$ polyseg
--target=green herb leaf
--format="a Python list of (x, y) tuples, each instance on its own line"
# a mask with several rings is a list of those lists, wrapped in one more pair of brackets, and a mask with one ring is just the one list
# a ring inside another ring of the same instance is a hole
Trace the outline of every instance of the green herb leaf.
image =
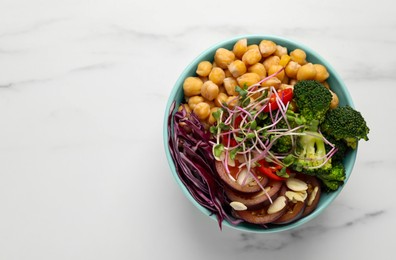
[(241, 103), (242, 107), (245, 107), (249, 105), (251, 100), (250, 99), (248, 96), (246, 99), (245, 97), (244, 101), (243, 99)]
[(218, 127), (214, 126), (211, 126), (209, 129), (211, 134), (216, 135), (218, 130)]
[(230, 158), (233, 160), (235, 160), (235, 158), (238, 152), (242, 150), (241, 147), (237, 147), (237, 148), (231, 150), (230, 153)]
[(260, 113), (257, 117), (258, 119), (263, 120), (267, 119), (268, 117), (268, 113)]
[(226, 131), (230, 129), (230, 126), (225, 124), (226, 123), (221, 122), (218, 126), (220, 129)]
[(241, 142), (245, 139), (243, 137), (235, 136), (235, 139), (237, 142)]
[(213, 152), (215, 157), (217, 158), (221, 158), (220, 157), (224, 150), (224, 148), (223, 144), (216, 144), (213, 148)]
[(295, 157), (291, 154), (290, 154), (286, 156), (282, 161), (286, 167), (287, 167), (291, 166), (294, 162), (295, 161)]
[(277, 175), (284, 178), (289, 178), (289, 176), (287, 172), (286, 171), (286, 167), (283, 167), (281, 170), (277, 171), (276, 172)]
[(248, 92), (247, 90), (242, 88), (238, 86), (236, 86), (235, 89), (235, 91), (239, 94), (242, 99), (243, 99), (247, 96)]
[(212, 113), (213, 117), (218, 121), (220, 120), (221, 113), (221, 109), (217, 109), (216, 111)]
[(256, 137), (257, 136), (253, 133), (249, 133), (245, 136), (249, 139), (252, 139)]

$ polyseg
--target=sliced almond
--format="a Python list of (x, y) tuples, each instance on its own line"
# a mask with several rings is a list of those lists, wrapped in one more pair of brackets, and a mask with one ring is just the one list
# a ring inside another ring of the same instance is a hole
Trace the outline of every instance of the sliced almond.
[(307, 197), (307, 192), (305, 191), (296, 192), (292, 191), (286, 191), (285, 194), (286, 197), (291, 201), (295, 203), (298, 201), (303, 202)]
[(239, 211), (247, 210), (247, 206), (242, 203), (237, 201), (234, 201), (230, 203), (230, 205), (234, 210)]
[(240, 172), (237, 179), (237, 183), (241, 185), (244, 184), (249, 184), (254, 180), (253, 178), (246, 168), (243, 168)]
[(307, 205), (310, 206), (311, 206), (317, 195), (319, 189), (318, 186), (315, 186), (315, 187), (311, 193), (307, 202)]
[(268, 208), (267, 213), (269, 214), (273, 214), (278, 212), (282, 210), (286, 205), (286, 197), (284, 196), (278, 196)]
[(289, 189), (295, 191), (304, 191), (308, 189), (308, 184), (303, 181), (299, 179), (295, 178), (289, 178), (286, 180), (286, 184)]

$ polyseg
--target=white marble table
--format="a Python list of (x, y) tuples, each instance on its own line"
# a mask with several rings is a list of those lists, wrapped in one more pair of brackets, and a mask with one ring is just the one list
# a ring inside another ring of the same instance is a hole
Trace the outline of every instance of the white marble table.
[[(395, 3), (389, 0), (367, 1), (308, 1), (201, 1), (192, 3), (188, 1), (109, 1), (105, 0), (91, 1), (20, 1), (2, 0), (0, 4), (0, 259), (58, 259), (260, 259), (394, 259), (394, 238), (396, 234), (396, 208), (393, 190), (396, 184), (394, 147), (396, 142), (393, 136), (396, 87), (396, 29)], [(220, 41), (241, 34), (273, 34), (294, 39), (311, 47), (327, 59), (339, 72), (348, 86), (356, 106), (364, 115), (371, 129), (369, 142), (360, 143), (358, 159), (348, 185), (326, 211), (316, 219), (296, 230), (270, 235), (258, 235), (241, 233), (229, 228), (219, 231), (216, 223), (202, 214), (183, 196), (171, 174), (165, 157), (162, 139), (162, 124), (167, 96), (183, 68), (204, 49)]]

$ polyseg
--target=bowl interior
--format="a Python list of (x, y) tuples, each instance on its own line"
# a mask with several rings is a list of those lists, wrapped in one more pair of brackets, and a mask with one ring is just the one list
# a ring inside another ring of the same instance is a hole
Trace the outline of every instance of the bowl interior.
[[(202, 212), (217, 222), (216, 216), (210, 214), (208, 210), (195, 201), (178, 177), (176, 172), (175, 163), (170, 154), (168, 143), (168, 138), (169, 134), (167, 128), (167, 120), (171, 104), (176, 100), (176, 108), (183, 100), (183, 82), (186, 77), (195, 75), (195, 71), (199, 62), (205, 60), (212, 61), (216, 50), (221, 47), (231, 50), (236, 41), (242, 38), (247, 38), (249, 44), (257, 44), (264, 39), (271, 40), (278, 44), (287, 48), (289, 52), (297, 48), (303, 49), (306, 53), (308, 62), (323, 64), (326, 67), (330, 75), (327, 81), (334, 92), (338, 95), (341, 106), (348, 105), (354, 107), (352, 99), (345, 85), (338, 74), (330, 64), (317, 53), (304, 45), (291, 40), (276, 36), (268, 35), (243, 35), (219, 43), (207, 49), (189, 64), (179, 77), (174, 86), (169, 97), (166, 108), (163, 129), (163, 137), (166, 156), (173, 175), (176, 181), (181, 188), (185, 196)], [(344, 162), (346, 173), (346, 179), (344, 185), (340, 187), (337, 191), (329, 193), (323, 193), (319, 203), (315, 211), (306, 217), (288, 225), (272, 227), (268, 229), (261, 228), (251, 224), (245, 223), (235, 226), (223, 220), (223, 226), (227, 226), (238, 230), (259, 233), (272, 233), (291, 229), (301, 225), (311, 220), (319, 215), (340, 193), (350, 177), (355, 161), (357, 153), (357, 149), (352, 151), (345, 157)]]

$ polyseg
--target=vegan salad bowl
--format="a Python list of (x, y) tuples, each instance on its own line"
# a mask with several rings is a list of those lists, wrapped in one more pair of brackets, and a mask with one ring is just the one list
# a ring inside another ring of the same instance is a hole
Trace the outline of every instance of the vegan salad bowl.
[(356, 110), (347, 88), (333, 67), (317, 53), (308, 47), (292, 40), (270, 35), (245, 35), (223, 41), (207, 49), (188, 65), (175, 83), (167, 103), (163, 128), (163, 136), (166, 156), (173, 176), (185, 196), (203, 213), (217, 222), (220, 229), (224, 226), (247, 232), (270, 233), (293, 229), (315, 218), (329, 206), (344, 188), (351, 174), (356, 158), (359, 139), (368, 140), (369, 129), (361, 113)]

